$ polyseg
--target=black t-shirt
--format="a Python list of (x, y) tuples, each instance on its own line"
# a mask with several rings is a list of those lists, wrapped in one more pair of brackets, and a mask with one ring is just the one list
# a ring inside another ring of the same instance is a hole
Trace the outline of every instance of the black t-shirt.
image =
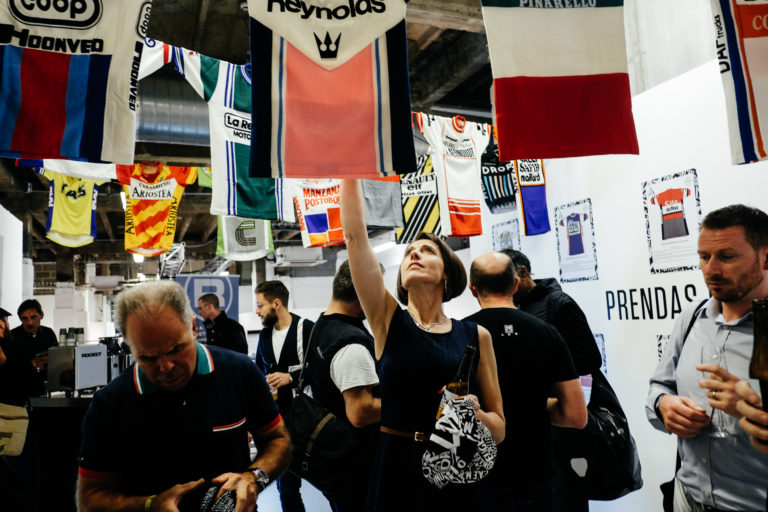
[(500, 444), (497, 460), (487, 482), (497, 491), (509, 492), (512, 496), (524, 496), (537, 490), (552, 478), (549, 418), (546, 410), (547, 398), (552, 395), (551, 391), (552, 384), (578, 378), (565, 342), (555, 329), (532, 315), (512, 308), (487, 308), (465, 318), (486, 328), (492, 337), (506, 421), (506, 440)]
[(18, 344), (6, 338), (0, 338), (0, 345), (6, 357), (6, 362), (0, 366), (0, 402), (11, 405), (24, 406), (31, 394), (37, 394), (35, 370)]
[(248, 344), (243, 326), (235, 320), (227, 316), (225, 311), (223, 311), (212, 321), (205, 321), (206, 335), (206, 342), (210, 345), (217, 346), (245, 354), (248, 354)]
[(39, 353), (47, 352), (48, 348), (58, 345), (57, 337), (51, 328), (41, 325), (38, 329), (37, 334), (33, 336), (27, 333), (22, 326), (18, 326), (11, 331), (14, 342), (19, 344), (27, 359), (31, 360)]

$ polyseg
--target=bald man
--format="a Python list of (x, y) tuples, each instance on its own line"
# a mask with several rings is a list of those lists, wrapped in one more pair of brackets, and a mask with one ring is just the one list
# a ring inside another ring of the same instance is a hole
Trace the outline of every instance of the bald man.
[(488, 329), (492, 335), (505, 414), (518, 419), (506, 423), (506, 439), (524, 440), (524, 443), (501, 443), (496, 463), (487, 480), (493, 494), (498, 511), (552, 511), (552, 480), (553, 474), (549, 428), (550, 424), (572, 428), (583, 428), (587, 421), (587, 410), (579, 380), (566, 344), (556, 329), (532, 315), (518, 310), (512, 297), (519, 283), (512, 260), (504, 253), (490, 252), (479, 257), (471, 264), (469, 289), (482, 307), (480, 311), (466, 318)]

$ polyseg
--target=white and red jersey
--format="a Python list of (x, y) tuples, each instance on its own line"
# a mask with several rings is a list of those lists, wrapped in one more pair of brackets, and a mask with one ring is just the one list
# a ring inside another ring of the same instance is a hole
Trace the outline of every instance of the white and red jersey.
[(483, 196), (481, 185), (481, 157), (489, 140), (489, 130), (487, 125), (466, 121), (461, 115), (450, 118), (421, 114), (419, 125), (433, 150), (433, 165), (437, 178), (438, 193), (443, 234), (450, 236), (470, 236), (482, 234), (481, 213), (481, 203)]

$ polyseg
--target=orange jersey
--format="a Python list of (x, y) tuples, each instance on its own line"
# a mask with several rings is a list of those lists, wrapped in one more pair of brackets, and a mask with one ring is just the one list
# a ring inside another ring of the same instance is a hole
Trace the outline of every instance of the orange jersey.
[(153, 164), (145, 163), (129, 166), (118, 166), (118, 180), (123, 186), (126, 196), (125, 229), (125, 251), (148, 256), (156, 256), (166, 252), (171, 248), (175, 233), (178, 208), (185, 186), (195, 181), (197, 176), (197, 167), (165, 166), (158, 162)]

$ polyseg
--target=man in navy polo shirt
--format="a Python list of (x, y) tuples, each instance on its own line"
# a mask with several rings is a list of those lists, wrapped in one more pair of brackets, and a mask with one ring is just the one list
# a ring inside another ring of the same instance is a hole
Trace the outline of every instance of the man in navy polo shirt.
[[(197, 509), (204, 481), (220, 486), (219, 495), (234, 490), (237, 499), (236, 512), (253, 511), (259, 492), (287, 468), (291, 453), (290, 440), (263, 375), (244, 354), (196, 343), (193, 331), (194, 318), (187, 296), (179, 285), (170, 281), (153, 281), (124, 291), (118, 297), (115, 307), (116, 322), (137, 362), (107, 386), (96, 393), (84, 419), (79, 465), (78, 510), (147, 511)], [(258, 456), (251, 462), (248, 440), (249, 431), (258, 449)]]

